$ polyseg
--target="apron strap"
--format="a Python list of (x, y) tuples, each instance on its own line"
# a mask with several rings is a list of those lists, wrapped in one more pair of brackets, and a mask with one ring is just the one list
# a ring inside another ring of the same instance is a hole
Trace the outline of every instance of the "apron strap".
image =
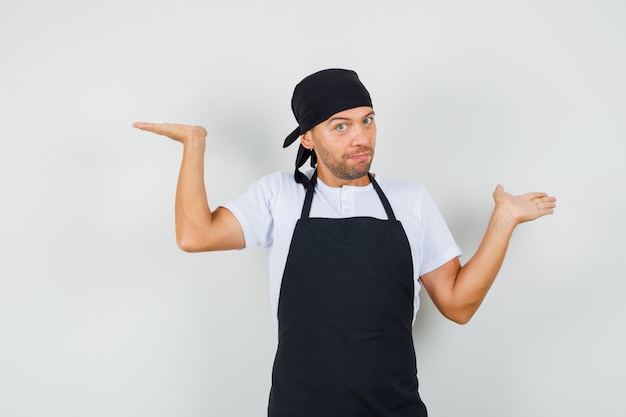
[[(307, 187), (305, 199), (302, 210), (301, 214), (301, 218), (308, 218), (309, 216), (312, 203), (313, 195), (315, 191), (315, 187), (317, 182), (317, 170), (315, 170), (310, 180), (312, 187)], [(368, 176), (372, 184), (382, 203), (388, 218), (387, 220), (396, 221), (396, 218), (392, 208), (386, 196), (372, 175), (368, 172)]]
[(315, 188), (317, 181), (317, 169), (315, 169), (311, 177), (310, 182), (310, 186), (306, 188), (306, 195), (301, 214), (301, 218), (308, 218), (310, 212), (314, 191), (315, 193)]
[(383, 205), (389, 220), (396, 221), (396, 218), (391, 206), (386, 196), (372, 175), (368, 173), (369, 178), (381, 201)]

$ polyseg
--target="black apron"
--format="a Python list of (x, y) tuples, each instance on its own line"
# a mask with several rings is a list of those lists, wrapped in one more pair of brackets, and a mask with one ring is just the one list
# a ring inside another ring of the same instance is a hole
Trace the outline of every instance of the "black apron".
[(370, 179), (387, 213), (388, 220), (365, 217), (334, 219), (309, 217), (316, 179), (316, 173), (307, 192), (301, 217), (296, 224), (281, 284), (278, 313), (278, 346), (274, 364), (268, 414), (273, 417), (427, 417), (426, 408), (419, 397), (416, 364), (412, 335), (412, 324), (414, 295), (413, 266), (409, 243), (401, 223), (397, 221), (387, 198), (371, 175)]

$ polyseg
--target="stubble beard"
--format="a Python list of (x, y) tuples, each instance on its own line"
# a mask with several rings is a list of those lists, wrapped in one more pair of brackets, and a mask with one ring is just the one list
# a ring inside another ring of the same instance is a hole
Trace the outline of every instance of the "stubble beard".
[[(319, 158), (334, 176), (343, 180), (353, 180), (361, 178), (368, 174), (374, 157), (374, 149), (371, 147), (364, 146), (351, 153), (342, 155), (341, 158), (335, 158), (330, 153), (325, 150), (318, 148), (315, 150), (317, 158)], [(370, 160), (357, 163), (356, 165), (350, 165), (349, 162), (350, 157), (367, 151), (370, 155)]]

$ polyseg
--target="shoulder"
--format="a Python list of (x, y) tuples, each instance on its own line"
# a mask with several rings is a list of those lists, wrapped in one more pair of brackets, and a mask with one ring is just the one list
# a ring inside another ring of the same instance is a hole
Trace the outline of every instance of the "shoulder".
[(400, 198), (403, 200), (410, 200), (416, 202), (422, 199), (423, 197), (429, 195), (426, 189), (422, 184), (415, 182), (386, 177), (382, 175), (376, 175), (375, 179), (385, 194), (390, 198)]
[(261, 204), (266, 207), (272, 214), (284, 206), (290, 206), (290, 202), (296, 202), (304, 199), (305, 191), (304, 187), (296, 182), (292, 173), (277, 171), (261, 177), (256, 181), (250, 185), (248, 189), (242, 195), (239, 200), (243, 202), (253, 202), (256, 204)]
[(262, 193), (266, 195), (272, 195), (277, 193), (286, 187), (289, 187), (290, 182), (294, 182), (292, 174), (291, 176), (285, 172), (276, 171), (272, 173), (264, 175), (259, 178), (249, 186), (247, 191), (250, 192)]
[(287, 172), (277, 171), (272, 173), (261, 176), (256, 182), (251, 185), (271, 185), (269, 186), (284, 184), (287, 180), (289, 175)]
[[(253, 185), (270, 186), (292, 187), (297, 188), (303, 188), (301, 184), (299, 184), (295, 181), (293, 172), (277, 171), (272, 173), (264, 175), (257, 180)], [(307, 170), (303, 173), (310, 179), (312, 175), (312, 170)]]
[(378, 174), (375, 178), (396, 212), (397, 217), (408, 221), (422, 222), (440, 216), (438, 208), (426, 187), (420, 183), (410, 181), (388, 178)]
[(295, 174), (281, 171), (277, 171), (270, 174), (265, 175), (260, 178), (250, 186), (254, 188), (260, 188), (274, 195), (285, 193), (292, 194), (300, 191), (304, 191), (304, 187), (296, 182), (293, 175)]

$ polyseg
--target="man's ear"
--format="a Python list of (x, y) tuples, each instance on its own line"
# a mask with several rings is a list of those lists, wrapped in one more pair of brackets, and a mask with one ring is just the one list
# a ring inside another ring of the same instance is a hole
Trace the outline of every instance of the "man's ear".
[(300, 140), (303, 147), (310, 150), (314, 149), (314, 145), (313, 144), (311, 131), (310, 130), (305, 132), (305, 133), (301, 135)]

